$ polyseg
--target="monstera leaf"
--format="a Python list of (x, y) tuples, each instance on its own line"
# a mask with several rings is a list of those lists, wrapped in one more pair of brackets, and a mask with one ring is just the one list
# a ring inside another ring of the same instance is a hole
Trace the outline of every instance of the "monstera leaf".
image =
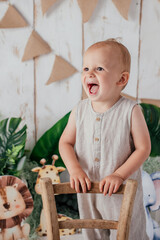
[(63, 162), (60, 156), (58, 148), (58, 145), (60, 137), (68, 121), (68, 120), (70, 113), (70, 111), (51, 128), (46, 132), (44, 134), (38, 141), (33, 149), (33, 150), (30, 156), (30, 159), (35, 161), (39, 163), (42, 158), (44, 158), (47, 160), (47, 164), (51, 164), (52, 162), (52, 158), (51, 158), (53, 154), (57, 154), (59, 157), (59, 158), (55, 163), (56, 166), (63, 166), (65, 167)]
[(150, 156), (153, 157), (160, 156), (160, 108), (154, 105), (150, 104), (141, 103), (140, 105), (141, 105), (144, 116), (149, 130), (151, 141), (151, 151)]
[(0, 123), (0, 175), (8, 174), (9, 175), (13, 175), (16, 173), (16, 169), (19, 162), (23, 156), (24, 154), (24, 150), (26, 139), (26, 124), (21, 130), (17, 131), (16, 131), (21, 121), (21, 118), (12, 118), (9, 120), (8, 118), (3, 120)]

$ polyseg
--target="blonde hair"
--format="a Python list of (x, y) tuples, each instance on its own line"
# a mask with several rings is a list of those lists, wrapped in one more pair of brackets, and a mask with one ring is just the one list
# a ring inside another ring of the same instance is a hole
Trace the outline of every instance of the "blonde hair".
[(130, 54), (128, 50), (123, 44), (119, 42), (115, 39), (113, 38), (109, 38), (111, 39), (106, 39), (108, 40), (98, 42), (90, 46), (88, 49), (94, 47), (100, 48), (101, 47), (110, 46), (116, 50), (119, 50), (121, 55), (122, 62), (124, 69), (123, 68), (124, 73), (125, 71), (130, 73), (131, 58)]

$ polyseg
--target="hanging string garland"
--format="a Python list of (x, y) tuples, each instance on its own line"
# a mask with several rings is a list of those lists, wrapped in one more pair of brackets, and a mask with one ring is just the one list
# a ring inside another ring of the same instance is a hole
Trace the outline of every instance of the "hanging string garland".
[[(48, 43), (46, 42), (33, 30), (27, 42), (22, 59), (22, 61), (26, 61), (32, 59), (41, 55), (49, 53), (52, 51)], [(65, 60), (59, 56), (56, 56), (52, 71), (49, 79), (46, 84), (47, 85), (48, 85), (56, 81), (59, 81), (63, 79), (67, 78), (73, 74), (78, 71), (72, 66), (72, 65)], [(28, 26), (27, 22), (25, 20), (15, 7), (9, 4), (8, 10), (3, 18), (0, 22), (0, 28), (7, 28), (24, 27)], [(93, 13), (98, 3), (98, 0), (77, 0), (79, 6), (82, 13), (82, 19), (83, 23), (85, 23), (89, 20)], [(128, 13), (131, 0), (112, 0), (122, 16), (126, 19), (128, 19)], [(41, 0), (41, 5), (43, 14), (45, 14), (49, 9), (49, 8), (53, 6), (55, 2), (59, 1), (57, 0)], [(59, 70), (63, 68), (63, 71)], [(4, 0), (0, 0), (1, 1), (6, 1)]]

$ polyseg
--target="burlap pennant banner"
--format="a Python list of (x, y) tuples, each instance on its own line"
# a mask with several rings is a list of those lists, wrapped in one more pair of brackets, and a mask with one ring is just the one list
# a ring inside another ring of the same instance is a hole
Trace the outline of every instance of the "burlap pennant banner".
[(45, 14), (51, 6), (55, 5), (53, 4), (58, 0), (41, 0), (42, 13)]
[(0, 22), (0, 28), (17, 28), (24, 27), (28, 26), (27, 22), (25, 20), (22, 16), (18, 11), (16, 8), (9, 4), (9, 6), (4, 16)]
[(52, 71), (49, 79), (46, 84), (47, 85), (48, 85), (54, 82), (59, 81), (63, 79), (67, 78), (74, 74), (74, 73), (78, 71), (68, 62), (61, 57), (56, 55)]
[(98, 0), (77, 0), (82, 13), (82, 19), (83, 23), (85, 23), (89, 20), (93, 13), (95, 9), (98, 2)]
[(112, 0), (112, 1), (118, 10), (122, 17), (126, 19), (127, 21), (128, 19), (128, 14), (131, 2), (131, 0)]
[(26, 46), (25, 49), (24, 54), (22, 60), (22, 61), (26, 61), (32, 59), (41, 55), (46, 54), (52, 51), (50, 47), (47, 42), (46, 42), (33, 30), (30, 36)]

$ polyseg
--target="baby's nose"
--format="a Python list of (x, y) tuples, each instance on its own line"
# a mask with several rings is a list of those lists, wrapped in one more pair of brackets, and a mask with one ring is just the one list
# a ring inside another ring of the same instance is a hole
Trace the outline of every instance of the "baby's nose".
[(93, 71), (90, 71), (88, 74), (90, 78), (95, 77), (95, 75)]

